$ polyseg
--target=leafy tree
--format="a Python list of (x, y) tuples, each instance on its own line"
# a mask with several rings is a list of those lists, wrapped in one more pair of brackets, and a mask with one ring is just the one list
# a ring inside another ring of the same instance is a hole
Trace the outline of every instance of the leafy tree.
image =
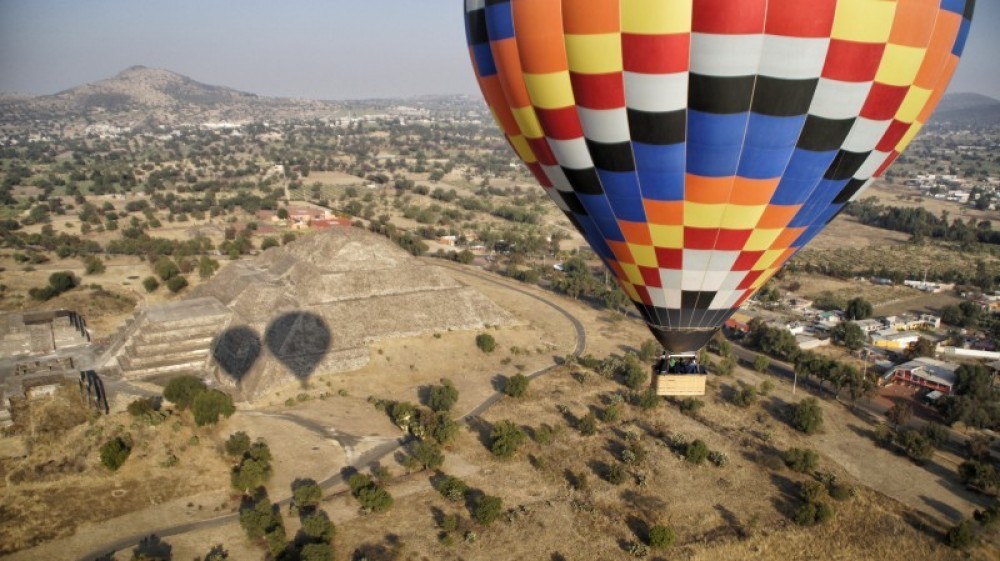
[(454, 502), (461, 502), (469, 491), (468, 485), (459, 478), (451, 476), (444, 476), (434, 481), (434, 488), (448, 500)]
[(235, 468), (231, 474), (231, 484), (233, 488), (244, 492), (248, 492), (258, 488), (266, 482), (271, 477), (271, 468), (268, 462), (251, 458), (245, 458), (237, 468)]
[(907, 425), (913, 416), (913, 410), (909, 403), (903, 402), (897, 402), (886, 412), (886, 416), (890, 422), (892, 422), (894, 428)]
[(473, 517), (482, 525), (487, 526), (496, 521), (502, 513), (502, 501), (499, 497), (487, 495), (482, 495), (477, 502)]
[(476, 336), (476, 346), (482, 351), (486, 353), (492, 353), (496, 347), (496, 342), (494, 338), (491, 334), (483, 333)]
[(452, 419), (449, 413), (445, 412), (426, 412), (421, 415), (420, 421), (426, 435), (442, 446), (447, 444), (453, 440), (457, 435), (461, 425)]
[(921, 464), (929, 460), (933, 457), (933, 447), (931, 443), (920, 431), (911, 429), (904, 431), (898, 435), (897, 442), (904, 450), (909, 457), (916, 462)]
[(49, 277), (49, 284), (55, 292), (58, 295), (73, 289), (79, 284), (78, 279), (69, 271), (52, 273)]
[(491, 440), (491, 452), (497, 457), (506, 459), (512, 457), (526, 438), (526, 435), (522, 429), (510, 421), (504, 420), (493, 425), (490, 436)]
[(198, 270), (199, 277), (204, 280), (212, 277), (219, 267), (219, 263), (207, 256), (203, 256), (199, 259)]
[(239, 431), (230, 435), (225, 444), (225, 450), (228, 455), (235, 457), (240, 457), (247, 453), (250, 449), (251, 443), (250, 437), (244, 431)]
[(845, 314), (849, 320), (862, 320), (870, 318), (873, 312), (873, 305), (861, 297), (856, 297), (848, 302), (845, 310)]
[(757, 389), (753, 386), (742, 383), (740, 389), (735, 391), (732, 398), (732, 402), (739, 407), (748, 407), (754, 405), (757, 401)]
[(758, 372), (763, 373), (767, 372), (770, 364), (770, 360), (766, 356), (762, 355), (756, 355), (754, 362), (754, 370)]
[(671, 527), (662, 525), (653, 525), (649, 531), (649, 546), (655, 549), (662, 549), (669, 548), (675, 542), (676, 536), (674, 531)]
[(856, 350), (860, 349), (864, 346), (865, 336), (860, 326), (853, 322), (842, 322), (834, 326), (831, 331), (831, 335), (834, 341), (852, 350)]
[(629, 353), (625, 355), (624, 372), (624, 381), (626, 386), (633, 390), (638, 390), (646, 384), (649, 380), (649, 374), (646, 367), (641, 363), (636, 355)]
[(299, 553), (299, 559), (302, 561), (332, 561), (333, 555), (329, 543), (322, 542), (320, 543), (308, 543), (303, 546)]
[(581, 434), (588, 436), (595, 434), (597, 429), (597, 421), (595, 415), (591, 412), (578, 420), (577, 427)]
[(171, 293), (177, 293), (179, 292), (188, 286), (188, 280), (183, 276), (178, 275), (170, 278), (167, 282), (167, 287)]
[(709, 449), (706, 443), (700, 439), (696, 439), (687, 445), (685, 453), (685, 458), (689, 463), (699, 464), (703, 463), (707, 458), (709, 454)]
[(906, 357), (911, 360), (920, 357), (934, 357), (936, 353), (936, 344), (926, 338), (920, 337), (917, 341), (910, 343), (905, 352)]
[(783, 459), (787, 466), (794, 471), (802, 473), (807, 473), (815, 470), (818, 465), (819, 457), (815, 450), (795, 448), (791, 448), (783, 454)]
[(974, 538), (974, 533), (971, 523), (967, 520), (963, 520), (960, 524), (950, 529), (946, 536), (946, 543), (951, 547), (957, 549), (965, 549), (972, 545)]
[(100, 448), (100, 455), (101, 463), (107, 468), (112, 471), (117, 471), (124, 463), (128, 458), (131, 452), (131, 442), (125, 438), (119, 437), (115, 437), (106, 441)]
[(279, 247), (279, 242), (277, 238), (272, 236), (267, 236), (262, 240), (260, 248), (262, 252), (273, 247)]
[(157, 260), (154, 266), (154, 271), (159, 278), (165, 282), (180, 274), (180, 270), (177, 264), (171, 259), (169, 257), (163, 256)]
[(303, 533), (310, 538), (327, 543), (331, 542), (335, 534), (335, 527), (325, 512), (318, 510), (307, 515), (302, 518), (302, 524), (301, 528)]
[(83, 260), (86, 275), (96, 275), (104, 273), (106, 269), (103, 261), (99, 258), (95, 256), (85, 256)]
[(322, 498), (322, 490), (318, 483), (312, 479), (297, 479), (292, 484), (292, 502), (297, 508), (302, 509), (314, 508), (318, 506)]
[(816, 398), (809, 397), (802, 400), (792, 408), (792, 426), (798, 430), (806, 434), (813, 434), (823, 425), (823, 414)]
[(433, 411), (440, 412), (445, 412), (450, 411), (458, 399), (459, 393), (450, 379), (443, 378), (440, 385), (432, 386), (430, 390), (428, 404)]
[(632, 393), (632, 403), (644, 410), (652, 410), (659, 406), (661, 399), (652, 388), (648, 388), (641, 392)]
[(987, 492), (1000, 489), (1000, 476), (995, 467), (988, 461), (968, 460), (959, 465), (958, 472), (959, 477), (964, 484), (972, 486)]
[(198, 426), (204, 426), (208, 424), (216, 424), (221, 416), (227, 418), (231, 416), (236, 410), (231, 397), (226, 393), (219, 390), (212, 389), (200, 392), (196, 395), (192, 403), (192, 409), (195, 421)]
[(511, 397), (518, 398), (524, 396), (527, 391), (530, 381), (530, 379), (520, 373), (505, 379), (503, 391), (507, 395)]
[(659, 356), (662, 352), (662, 348), (659, 343), (652, 339), (647, 339), (640, 346), (638, 357), (643, 362), (650, 362)]
[(434, 470), (440, 468), (444, 461), (444, 457), (440, 445), (432, 440), (421, 440), (415, 445), (412, 456), (407, 459), (407, 466), (423, 470)]
[(164, 398), (173, 403), (180, 409), (187, 409), (192, 405), (197, 395), (208, 388), (200, 378), (190, 375), (183, 375), (171, 379), (164, 388), (163, 394)]
[(155, 411), (158, 409), (158, 404), (155, 399), (146, 397), (148, 398), (138, 398), (129, 403), (126, 410), (134, 417), (139, 417)]
[(156, 278), (152, 276), (147, 276), (142, 282), (142, 284), (147, 293), (151, 293), (155, 291), (159, 288), (160, 284)]

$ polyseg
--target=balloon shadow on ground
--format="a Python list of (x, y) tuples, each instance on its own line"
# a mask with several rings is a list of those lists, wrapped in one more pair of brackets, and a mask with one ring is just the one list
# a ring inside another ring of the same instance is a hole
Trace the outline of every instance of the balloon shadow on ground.
[(261, 353), (262, 345), (259, 335), (249, 327), (241, 326), (223, 331), (212, 344), (212, 357), (222, 370), (239, 384), (257, 361)]
[(272, 355), (288, 369), (304, 385), (330, 349), (332, 340), (331, 333), (325, 321), (318, 315), (307, 312), (291, 312), (278, 317), (266, 328), (264, 341)]

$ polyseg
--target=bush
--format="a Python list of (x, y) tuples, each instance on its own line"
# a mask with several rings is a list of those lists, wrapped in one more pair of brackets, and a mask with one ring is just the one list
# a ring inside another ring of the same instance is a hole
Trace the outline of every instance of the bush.
[(643, 410), (652, 410), (659, 406), (660, 402), (660, 398), (653, 389), (647, 389), (644, 391), (639, 393), (633, 394), (633, 403)]
[(695, 413), (704, 407), (705, 403), (701, 400), (694, 398), (686, 398), (680, 401), (679, 406), (681, 412), (689, 415)]
[(429, 414), (421, 415), (420, 421), (426, 435), (439, 444), (444, 445), (450, 442), (457, 436), (460, 426), (457, 422), (453, 420), (447, 412), (430, 412)]
[(617, 464), (613, 464), (607, 469), (606, 476), (607, 481), (615, 485), (620, 485), (626, 482), (627, 477), (627, 473), (621, 465)]
[(816, 398), (811, 397), (804, 399), (792, 407), (792, 426), (803, 433), (811, 435), (818, 431), (823, 422), (823, 414)]
[(188, 286), (188, 280), (183, 276), (178, 275), (170, 278), (167, 282), (167, 287), (171, 293), (177, 293), (179, 292)]
[(496, 521), (500, 516), (502, 512), (502, 500), (498, 497), (487, 495), (482, 495), (478, 501), (474, 513), (475, 519), (482, 525), (487, 526)]
[(649, 535), (649, 546), (656, 549), (664, 549), (672, 546), (676, 538), (674, 530), (670, 527), (661, 525), (655, 525), (650, 528)]
[(829, 495), (834, 499), (840, 501), (846, 500), (854, 495), (854, 489), (848, 485), (842, 484), (834, 484), (829, 487)]
[(115, 437), (106, 441), (100, 448), (100, 455), (101, 463), (107, 468), (112, 471), (117, 471), (129, 457), (131, 450), (131, 444), (127, 439), (120, 437)]
[(420, 441), (415, 445), (412, 456), (407, 459), (407, 467), (416, 468), (424, 470), (432, 470), (437, 469), (444, 463), (444, 456), (440, 446), (435, 441)]
[(95, 256), (85, 256), (83, 260), (86, 275), (95, 275), (105, 273), (106, 268), (102, 260)]
[(263, 251), (269, 249), (273, 247), (279, 247), (279, 242), (277, 238), (272, 236), (267, 236), (262, 240), (260, 248), (262, 252)]
[(767, 372), (770, 365), (770, 361), (767, 356), (761, 355), (757, 355), (755, 358), (753, 367), (756, 372), (762, 373)]
[(641, 363), (635, 355), (630, 353), (626, 355), (624, 369), (624, 381), (626, 386), (633, 390), (638, 390), (649, 381), (649, 374), (646, 367)]
[(732, 401), (737, 406), (745, 408), (756, 404), (757, 400), (757, 391), (755, 387), (741, 383), (741, 388), (733, 394)]
[(510, 397), (519, 398), (526, 394), (530, 381), (530, 379), (521, 374), (516, 374), (516, 375), (506, 378), (504, 385), (503, 392)]
[(729, 460), (728, 455), (723, 452), (719, 451), (710, 451), (708, 456), (708, 460), (717, 467), (723, 467), (729, 464)]
[(241, 491), (246, 492), (256, 489), (264, 484), (271, 477), (271, 468), (268, 461), (251, 458), (246, 458), (231, 472), (231, 484), (233, 488)]
[(311, 479), (297, 479), (292, 484), (293, 495), (292, 500), (292, 504), (301, 509), (314, 507), (318, 506), (322, 498), (322, 489), (316, 481)]
[(172, 278), (180, 274), (180, 270), (176, 263), (168, 257), (163, 256), (158, 259), (154, 266), (154, 271), (161, 281), (168, 281)]
[(933, 457), (933, 446), (928, 438), (920, 431), (914, 429), (910, 429), (902, 432), (898, 435), (897, 442), (904, 450), (909, 458), (916, 462), (921, 464), (929, 460)]
[(199, 426), (204, 426), (210, 424), (216, 424), (219, 420), (220, 416), (228, 418), (236, 411), (231, 396), (219, 390), (212, 389), (200, 392), (195, 397), (192, 404), (192, 410), (195, 422)]
[(440, 412), (450, 411), (458, 399), (459, 393), (450, 380), (446, 378), (441, 380), (441, 385), (432, 386), (429, 393), (428, 405), (433, 411)]
[(783, 455), (783, 459), (786, 465), (794, 471), (801, 473), (806, 473), (815, 470), (818, 465), (819, 457), (815, 451), (807, 449), (793, 448), (786, 451)]
[(139, 417), (158, 410), (158, 404), (156, 399), (146, 397), (148, 398), (139, 398), (128, 404), (127, 410), (133, 417)]
[(553, 441), (555, 434), (554, 429), (549, 425), (544, 423), (533, 430), (533, 438), (538, 444), (547, 445)]
[(697, 439), (687, 445), (685, 453), (685, 459), (689, 462), (696, 464), (702, 464), (708, 457), (709, 453), (709, 449), (704, 441)]
[(964, 549), (972, 545), (974, 536), (972, 526), (968, 520), (964, 520), (959, 524), (949, 530), (946, 536), (946, 543), (951, 547), (957, 549)]
[(153, 276), (147, 276), (142, 282), (143, 287), (147, 293), (151, 293), (155, 291), (159, 288), (160, 284), (158, 280)]
[(771, 394), (775, 388), (774, 382), (770, 380), (764, 380), (760, 385), (758, 389), (758, 393), (762, 396), (767, 396)]
[(588, 436), (595, 434), (597, 429), (597, 425), (596, 418), (593, 413), (589, 413), (578, 421), (577, 426), (578, 429), (583, 435)]
[[(300, 561), (333, 561), (333, 555), (327, 539), (320, 542), (307, 543), (303, 546), (299, 554)], [(327, 520), (326, 521), (332, 528), (332, 524)], [(305, 531), (305, 525), (302, 530)]]
[(244, 431), (239, 431), (230, 435), (225, 444), (225, 450), (228, 455), (235, 457), (241, 457), (250, 450), (251, 444), (250, 437)]
[(388, 510), (394, 505), (394, 500), (390, 493), (380, 486), (373, 483), (368, 483), (370, 484), (360, 489), (356, 495), (363, 509), (372, 512), (383, 512)]
[(506, 420), (502, 420), (492, 426), (491, 433), (491, 452), (497, 457), (506, 459), (513, 456), (526, 437), (525, 433), (515, 424)]
[(601, 418), (602, 422), (607, 423), (612, 423), (618, 420), (620, 416), (621, 412), (621, 405), (618, 403), (613, 403), (606, 407), (601, 413)]
[(484, 333), (477, 335), (475, 342), (478, 348), (485, 353), (492, 353), (496, 348), (496, 342), (493, 336), (489, 334)]
[(183, 410), (191, 406), (196, 396), (200, 393), (206, 390), (206, 386), (200, 378), (190, 375), (184, 375), (173, 378), (168, 382), (163, 391), (164, 398), (173, 403), (179, 408)]
[(452, 502), (461, 502), (465, 497), (469, 489), (468, 485), (459, 478), (451, 476), (444, 476), (434, 482), (434, 488), (443, 496), (448, 500)]

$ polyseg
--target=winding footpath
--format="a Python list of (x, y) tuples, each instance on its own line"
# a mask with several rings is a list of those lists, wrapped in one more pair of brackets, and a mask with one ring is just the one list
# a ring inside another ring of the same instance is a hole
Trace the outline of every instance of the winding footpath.
[[(170, 526), (124, 537), (78, 557), (76, 561), (94, 561), (105, 555), (132, 547), (151, 535), (164, 538), (212, 528), (238, 521), (239, 513), (235, 512), (208, 519)], [(460, 274), (469, 275), (529, 297), (551, 308), (566, 318), (574, 326), (576, 341), (572, 355), (580, 357), (586, 349), (586, 333), (582, 322), (561, 306), (545, 296), (518, 286), (519, 282), (502, 278), (467, 267), (434, 259), (433, 265), (441, 266)], [(413, 440), (413, 436), (404, 436), (383, 443), (363, 453), (345, 467), (361, 470), (371, 467), (388, 455), (393, 453)], [(260, 411), (247, 411), (243, 414), (279, 418), (295, 424), (327, 439), (333, 439), (341, 442), (328, 428), (319, 423), (301, 418), (291, 413), (271, 413)], [(504, 397), (502, 392), (497, 391), (484, 401), (457, 419), (467, 423), (478, 417)], [(339, 473), (318, 483), (326, 493), (345, 484), (345, 478)], [(547, 374), (560, 365), (554, 364), (531, 373), (528, 377), (534, 379)], [(291, 500), (290, 496), (276, 502), (282, 507), (287, 506)]]

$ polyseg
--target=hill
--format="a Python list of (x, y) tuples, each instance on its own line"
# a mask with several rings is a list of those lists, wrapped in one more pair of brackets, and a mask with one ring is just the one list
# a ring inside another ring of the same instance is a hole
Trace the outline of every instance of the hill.
[(1000, 126), (1000, 101), (987, 96), (971, 93), (958, 93), (945, 95), (929, 123), (947, 128), (975, 128)]
[(213, 121), (279, 120), (293, 118), (329, 118), (341, 107), (334, 102), (265, 97), (217, 85), (204, 84), (186, 76), (164, 69), (133, 66), (110, 78), (79, 86), (51, 95), (37, 97), (14, 95), (0, 96), (0, 124), (17, 129), (38, 121), (59, 121), (70, 126), (75, 122), (100, 122), (123, 127), (144, 128), (175, 124), (196, 124)]

